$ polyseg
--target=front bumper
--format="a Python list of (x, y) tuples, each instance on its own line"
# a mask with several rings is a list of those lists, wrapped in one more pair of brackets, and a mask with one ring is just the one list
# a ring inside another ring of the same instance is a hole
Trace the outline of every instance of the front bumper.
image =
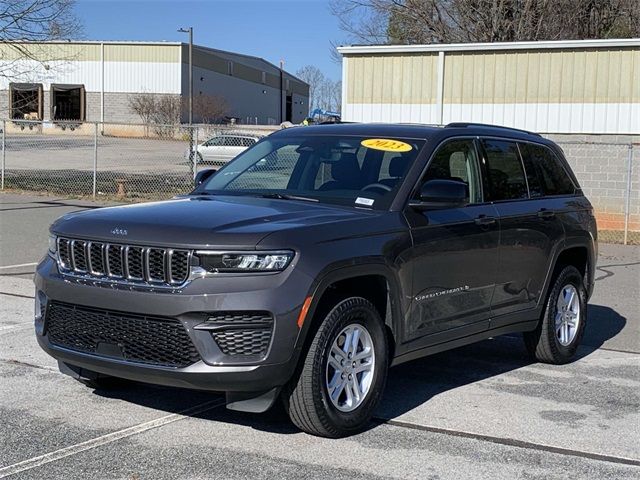
[[(197, 279), (182, 289), (173, 291), (157, 291), (102, 284), (85, 280), (71, 279), (60, 274), (55, 262), (47, 257), (38, 266), (35, 277), (36, 296), (46, 303), (55, 302), (140, 315), (169, 317), (181, 323), (202, 360), (181, 368), (138, 363), (130, 360), (80, 351), (52, 343), (47, 331), (45, 316), (36, 317), (36, 336), (41, 347), (54, 358), (69, 365), (106, 375), (161, 385), (230, 392), (258, 392), (284, 385), (293, 373), (299, 353), (299, 330), (297, 326), (297, 316), (311, 280), (292, 267), (278, 274), (249, 276), (241, 275)], [(265, 355), (260, 358), (239, 355), (231, 356), (223, 353), (214, 340), (210, 331), (195, 328), (206, 320), (208, 314), (222, 311), (265, 311), (271, 313), (274, 321), (270, 344)]]

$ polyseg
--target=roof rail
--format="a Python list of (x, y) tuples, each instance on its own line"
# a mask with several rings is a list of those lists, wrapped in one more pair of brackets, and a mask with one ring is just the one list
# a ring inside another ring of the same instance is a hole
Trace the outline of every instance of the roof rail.
[(528, 134), (537, 136), (541, 137), (541, 135), (537, 133), (528, 131), (526, 130), (496, 125), (477, 123), (455, 122), (445, 125), (445, 128), (457, 128), (476, 127), (493, 128), (506, 130)]

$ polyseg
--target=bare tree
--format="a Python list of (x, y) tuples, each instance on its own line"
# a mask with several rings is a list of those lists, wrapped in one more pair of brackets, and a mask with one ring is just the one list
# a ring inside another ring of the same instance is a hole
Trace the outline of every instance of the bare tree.
[(341, 95), (342, 85), (340, 80), (336, 82), (325, 76), (316, 66), (308, 65), (295, 72), (297, 77), (309, 84), (309, 102), (310, 110), (321, 109), (331, 111), (339, 111), (341, 104)]
[(640, 1), (636, 0), (332, 0), (331, 9), (338, 18), (342, 29), (354, 40), (361, 43), (392, 43), (405, 44), (428, 43), (483, 42), (631, 37), (640, 36)]
[(31, 60), (38, 63), (46, 71), (49, 67), (46, 63), (58, 60), (69, 60), (56, 52), (54, 48), (48, 48), (29, 42), (39, 42), (49, 40), (74, 39), (82, 36), (82, 26), (74, 12), (75, 0), (0, 0), (0, 47), (2, 54), (0, 58), (0, 76), (25, 80), (33, 71), (33, 63), (27, 64), (22, 60)]
[(319, 107), (320, 97), (320, 89), (325, 79), (324, 74), (316, 67), (312, 65), (308, 65), (301, 68), (296, 72), (296, 76), (305, 82), (309, 85), (309, 108), (312, 110)]
[(159, 136), (171, 136), (175, 131), (175, 127), (180, 124), (181, 115), (183, 108), (181, 97), (173, 95), (168, 95), (149, 93), (137, 93), (129, 96), (128, 101), (130, 110), (140, 116), (142, 122), (145, 126), (145, 136), (149, 133), (149, 125), (153, 125), (154, 133)]
[(202, 95), (194, 96), (193, 107), (194, 116), (202, 123), (220, 123), (223, 118), (229, 113), (229, 108), (225, 98), (218, 96)]

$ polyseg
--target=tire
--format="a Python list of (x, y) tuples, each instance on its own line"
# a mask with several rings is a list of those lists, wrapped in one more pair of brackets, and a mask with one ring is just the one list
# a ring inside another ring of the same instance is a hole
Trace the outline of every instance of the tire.
[[(325, 317), (316, 332), (307, 351), (303, 353), (298, 370), (290, 382), (283, 390), (282, 398), (285, 409), (294, 424), (305, 432), (322, 437), (337, 438), (358, 432), (368, 424), (384, 390), (388, 366), (388, 349), (385, 326), (378, 312), (370, 302), (360, 297), (350, 297), (337, 303)], [(349, 353), (346, 342), (342, 348), (343, 360), (350, 360), (340, 373), (335, 367), (338, 357), (334, 357), (335, 347), (353, 335), (356, 330), (360, 332), (356, 348)], [(334, 391), (334, 401), (329, 396), (329, 389), (334, 380), (336, 385)], [(360, 401), (356, 396), (356, 391), (351, 387), (358, 382)], [(371, 364), (370, 369), (359, 373), (358, 369), (366, 369)], [(370, 355), (365, 359), (357, 358), (367, 356), (367, 351)], [(349, 392), (351, 392), (351, 403), (349, 403)], [(350, 383), (347, 379), (355, 379)]]
[[(570, 362), (574, 357), (583, 337), (587, 319), (587, 296), (582, 277), (579, 271), (573, 266), (566, 266), (558, 272), (550, 289), (546, 302), (545, 310), (537, 328), (533, 332), (524, 332), (524, 340), (527, 350), (537, 361), (553, 364), (564, 364)], [(568, 298), (573, 293), (575, 300), (566, 311), (564, 316), (561, 306), (566, 303), (559, 297)], [(572, 321), (568, 319), (574, 317)]]

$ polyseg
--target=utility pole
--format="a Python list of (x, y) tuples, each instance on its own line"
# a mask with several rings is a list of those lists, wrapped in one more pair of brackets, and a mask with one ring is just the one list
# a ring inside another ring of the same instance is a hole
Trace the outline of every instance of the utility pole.
[(280, 122), (281, 124), (284, 120), (283, 109), (283, 84), (284, 80), (283, 76), (284, 60), (281, 59), (280, 62)]
[(178, 29), (178, 32), (185, 33), (189, 33), (189, 125), (193, 124), (193, 54), (193, 27), (189, 27), (188, 29), (182, 28)]

